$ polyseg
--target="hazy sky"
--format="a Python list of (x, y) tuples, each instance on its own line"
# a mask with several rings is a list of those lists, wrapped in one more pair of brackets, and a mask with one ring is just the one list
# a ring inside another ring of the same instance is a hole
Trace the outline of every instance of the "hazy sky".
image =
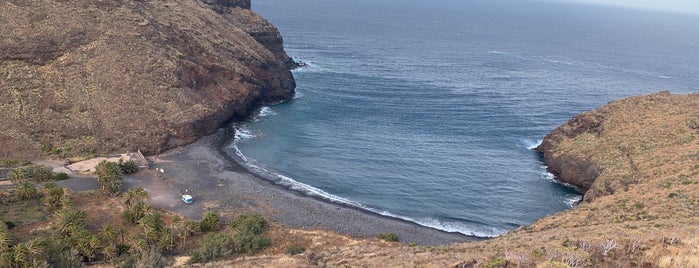
[(699, 14), (699, 0), (563, 0), (561, 1), (578, 2), (582, 2), (606, 5), (612, 5), (659, 10), (668, 11), (688, 13)]

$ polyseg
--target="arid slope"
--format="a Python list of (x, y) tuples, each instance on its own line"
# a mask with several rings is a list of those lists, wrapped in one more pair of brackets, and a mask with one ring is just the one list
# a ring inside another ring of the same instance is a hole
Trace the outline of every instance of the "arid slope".
[(146, 1), (124, 0), (109, 1), (9, 0), (0, 3), (0, 76), (0, 158), (34, 158), (46, 152), (63, 156), (112, 153), (138, 149), (150, 154), (187, 143), (212, 132), (232, 117), (245, 117), (262, 103), (283, 100), (293, 96), (295, 84), (289, 68), (293, 63), (283, 50), (281, 37), (275, 27), (250, 10), (250, 0), (198, 0)]

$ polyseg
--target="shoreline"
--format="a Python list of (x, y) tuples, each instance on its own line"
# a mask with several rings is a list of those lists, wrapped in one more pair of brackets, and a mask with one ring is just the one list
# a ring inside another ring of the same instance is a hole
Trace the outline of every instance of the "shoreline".
[(250, 171), (227, 154), (224, 148), (234, 137), (229, 128), (220, 129), (215, 133), (201, 138), (191, 144), (170, 150), (158, 155), (148, 157), (151, 167), (165, 169), (164, 174), (155, 175), (165, 180), (176, 193), (186, 189), (195, 197), (195, 203), (189, 206), (182, 204), (165, 206), (163, 209), (179, 212), (186, 209), (188, 217), (200, 217), (204, 210), (216, 210), (225, 218), (230, 218), (241, 212), (259, 213), (285, 227), (313, 230), (328, 230), (354, 237), (368, 238), (383, 233), (396, 233), (402, 243), (414, 242), (421, 245), (442, 245), (487, 239), (458, 233), (454, 233), (423, 226), (407, 220), (387, 216), (353, 207), (324, 200), (318, 197), (310, 196), (274, 183)]

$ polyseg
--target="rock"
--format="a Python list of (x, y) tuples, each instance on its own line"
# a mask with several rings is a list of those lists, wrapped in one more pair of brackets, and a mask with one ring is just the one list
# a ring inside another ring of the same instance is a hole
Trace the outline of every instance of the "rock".
[(197, 1), (175, 0), (166, 3), (154, 0), (94, 1), (41, 1), (5, 1), (0, 3), (0, 37), (0, 115), (0, 158), (33, 158), (47, 153), (62, 156), (100, 154), (140, 150), (147, 154), (155, 154), (167, 149), (186, 144), (215, 131), (224, 123), (237, 118), (245, 118), (263, 104), (293, 98), (295, 83), (289, 68), (290, 57), (284, 52), (282, 38), (275, 27), (249, 9), (249, 1), (206, 1), (230, 9), (230, 13), (218, 13)]

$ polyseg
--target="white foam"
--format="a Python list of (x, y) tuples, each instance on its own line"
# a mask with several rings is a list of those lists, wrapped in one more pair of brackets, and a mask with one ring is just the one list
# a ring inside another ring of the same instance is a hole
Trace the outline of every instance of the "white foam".
[(568, 206), (570, 208), (574, 207), (577, 203), (581, 201), (583, 196), (581, 195), (574, 195), (567, 197), (564, 201)]
[(556, 178), (554, 174), (549, 172), (546, 172), (545, 174), (545, 178), (552, 181), (555, 181), (555, 177)]
[(663, 75), (660, 75), (657, 77), (665, 79), (669, 79), (671, 77)]
[(538, 141), (534, 142), (530, 140), (525, 140), (523, 141), (527, 149), (532, 150), (536, 149), (536, 148), (542, 144), (543, 140), (544, 139), (539, 139)]
[(250, 131), (250, 130), (244, 127), (238, 126), (236, 126), (235, 137), (234, 143), (239, 140), (245, 139), (249, 139), (257, 137)]
[(269, 107), (267, 106), (265, 106), (261, 108), (259, 112), (258, 117), (272, 116), (277, 114), (276, 112)]

